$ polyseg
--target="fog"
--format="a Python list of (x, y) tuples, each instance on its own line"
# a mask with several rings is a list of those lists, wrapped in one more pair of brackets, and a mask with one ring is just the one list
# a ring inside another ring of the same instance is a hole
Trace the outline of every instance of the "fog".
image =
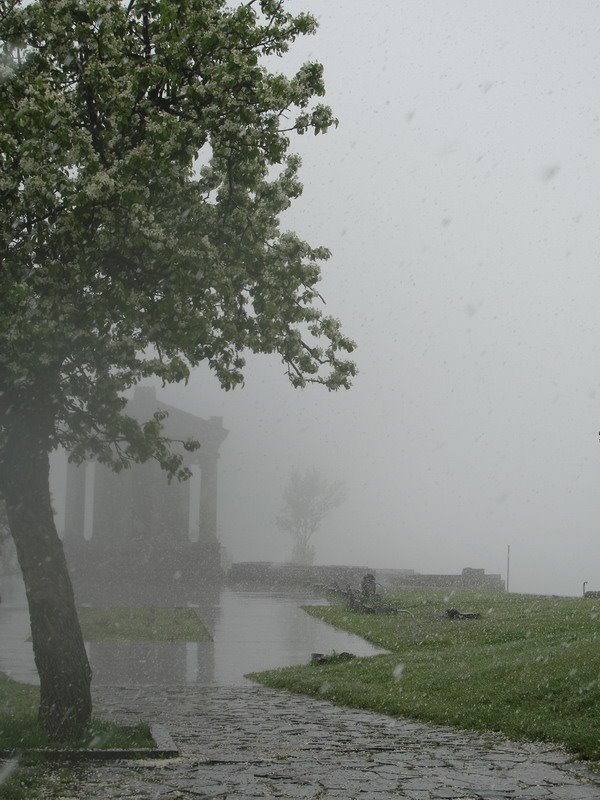
[(507, 545), (511, 545), (511, 591), (579, 594), (583, 580), (600, 589), (599, 399), (598, 236), (600, 169), (598, 161), (598, 5), (594, 2), (359, 2), (355, 0), (302, 0), (289, 6), (313, 11), (321, 21), (318, 35), (300, 43), (281, 62), (287, 72), (309, 58), (324, 62), (328, 95), (341, 125), (325, 136), (298, 138), (292, 146), (303, 156), (304, 193), (283, 222), (313, 244), (327, 245), (333, 252), (321, 285), (328, 312), (340, 318), (347, 333), (356, 339), (359, 373), (352, 390), (329, 393), (321, 387), (293, 390), (276, 356), (248, 357), (245, 388), (224, 394), (206, 368), (194, 371), (188, 386), (162, 389), (159, 398), (204, 417), (219, 415), (230, 432), (220, 456), (219, 538), (234, 560), (285, 560), (293, 544), (275, 525), (282, 491), (291, 469), (315, 466), (332, 480), (345, 480), (348, 499), (331, 515), (315, 539), (317, 561), (452, 573), (467, 565), (505, 574)]

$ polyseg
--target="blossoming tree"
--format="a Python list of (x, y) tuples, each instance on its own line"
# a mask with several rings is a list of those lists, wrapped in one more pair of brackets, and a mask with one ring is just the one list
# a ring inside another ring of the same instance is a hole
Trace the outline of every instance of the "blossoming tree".
[(279, 216), (300, 193), (297, 157), (288, 151), (292, 133), (324, 132), (335, 122), (329, 108), (313, 100), (324, 93), (322, 66), (308, 62), (289, 78), (269, 68), (297, 37), (315, 31), (315, 21), (308, 14), (290, 14), (281, 0), (251, 0), (239, 3), (207, 0), (0, 0), (0, 486), (27, 591), (35, 659), (41, 682), (40, 720), (51, 737), (62, 738), (87, 723), (91, 714), (90, 674), (62, 547), (54, 525), (49, 488), (49, 452), (63, 445), (76, 461), (90, 456), (119, 470), (130, 462), (156, 458), (172, 477), (187, 477), (162, 434), (159, 414), (142, 425), (125, 414), (124, 391), (150, 375), (166, 382), (186, 380), (191, 367), (206, 360), (226, 390), (242, 382), (245, 351), (279, 354), (294, 386), (317, 382), (331, 390), (348, 386), (355, 369), (347, 355), (354, 345), (319, 305), (320, 264), (329, 254), (280, 229)]

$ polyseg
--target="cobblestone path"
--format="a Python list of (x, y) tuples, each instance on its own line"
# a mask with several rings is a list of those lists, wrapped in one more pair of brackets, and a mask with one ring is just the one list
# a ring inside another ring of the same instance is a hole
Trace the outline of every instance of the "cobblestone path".
[(182, 757), (171, 761), (124, 762), (77, 767), (75, 782), (66, 796), (77, 800), (123, 798), (134, 800), (167, 799), (316, 798), (327, 800), (402, 798), (416, 800), (600, 800), (600, 785), (583, 765), (572, 764), (561, 750), (541, 745), (512, 743), (494, 735), (471, 734), (371, 713), (340, 708), (324, 702), (257, 687), (183, 687), (157, 688), (101, 690), (96, 707), (128, 722), (144, 717), (165, 723), (181, 749)]

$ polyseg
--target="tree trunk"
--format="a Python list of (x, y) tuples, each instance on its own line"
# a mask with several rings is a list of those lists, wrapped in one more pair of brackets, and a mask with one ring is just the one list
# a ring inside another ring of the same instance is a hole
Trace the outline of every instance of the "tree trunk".
[(73, 592), (62, 545), (57, 533), (52, 512), (49, 485), (49, 438), (52, 424), (34, 412), (13, 417), (6, 435), (2, 461), (1, 487), (5, 497), (10, 530), (15, 543), (28, 600), (34, 656), (40, 680), (40, 697), (39, 720), (49, 737), (57, 741), (76, 735), (89, 723), (91, 712), (91, 672), (77, 616)]

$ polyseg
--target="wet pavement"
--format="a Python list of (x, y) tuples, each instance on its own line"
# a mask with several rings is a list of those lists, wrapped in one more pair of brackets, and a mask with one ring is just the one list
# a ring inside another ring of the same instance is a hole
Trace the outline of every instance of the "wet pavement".
[[(329, 703), (254, 686), (242, 676), (249, 671), (308, 661), (310, 653), (349, 650), (363, 656), (376, 652), (367, 643), (310, 618), (297, 605), (311, 598), (225, 591), (214, 596), (199, 612), (215, 637), (212, 643), (92, 645), (89, 650), (95, 674), (94, 687), (96, 712), (128, 723), (143, 719), (165, 723), (182, 752), (178, 759), (163, 761), (137, 761), (77, 766), (71, 786), (58, 796), (61, 800), (139, 800), (196, 798), (230, 800), (241, 798), (297, 798), (334, 799), (405, 798), (412, 800), (600, 800), (600, 784), (585, 766), (570, 763), (566, 752), (539, 744), (513, 743), (493, 734), (474, 734), (335, 706)], [(25, 609), (6, 605), (0, 608), (0, 669), (23, 681), (35, 678)]]
[(497, 736), (474, 734), (338, 707), (332, 704), (259, 687), (184, 687), (138, 691), (128, 688), (98, 692), (97, 705), (116, 718), (132, 721), (142, 716), (165, 723), (182, 750), (180, 759), (78, 767), (71, 790), (62, 799), (93, 800), (113, 798), (136, 800), (196, 798), (230, 800), (245, 798), (310, 798), (328, 800), (403, 798), (416, 800), (599, 800), (600, 786), (583, 766), (571, 765), (565, 752), (542, 745), (512, 743)]

